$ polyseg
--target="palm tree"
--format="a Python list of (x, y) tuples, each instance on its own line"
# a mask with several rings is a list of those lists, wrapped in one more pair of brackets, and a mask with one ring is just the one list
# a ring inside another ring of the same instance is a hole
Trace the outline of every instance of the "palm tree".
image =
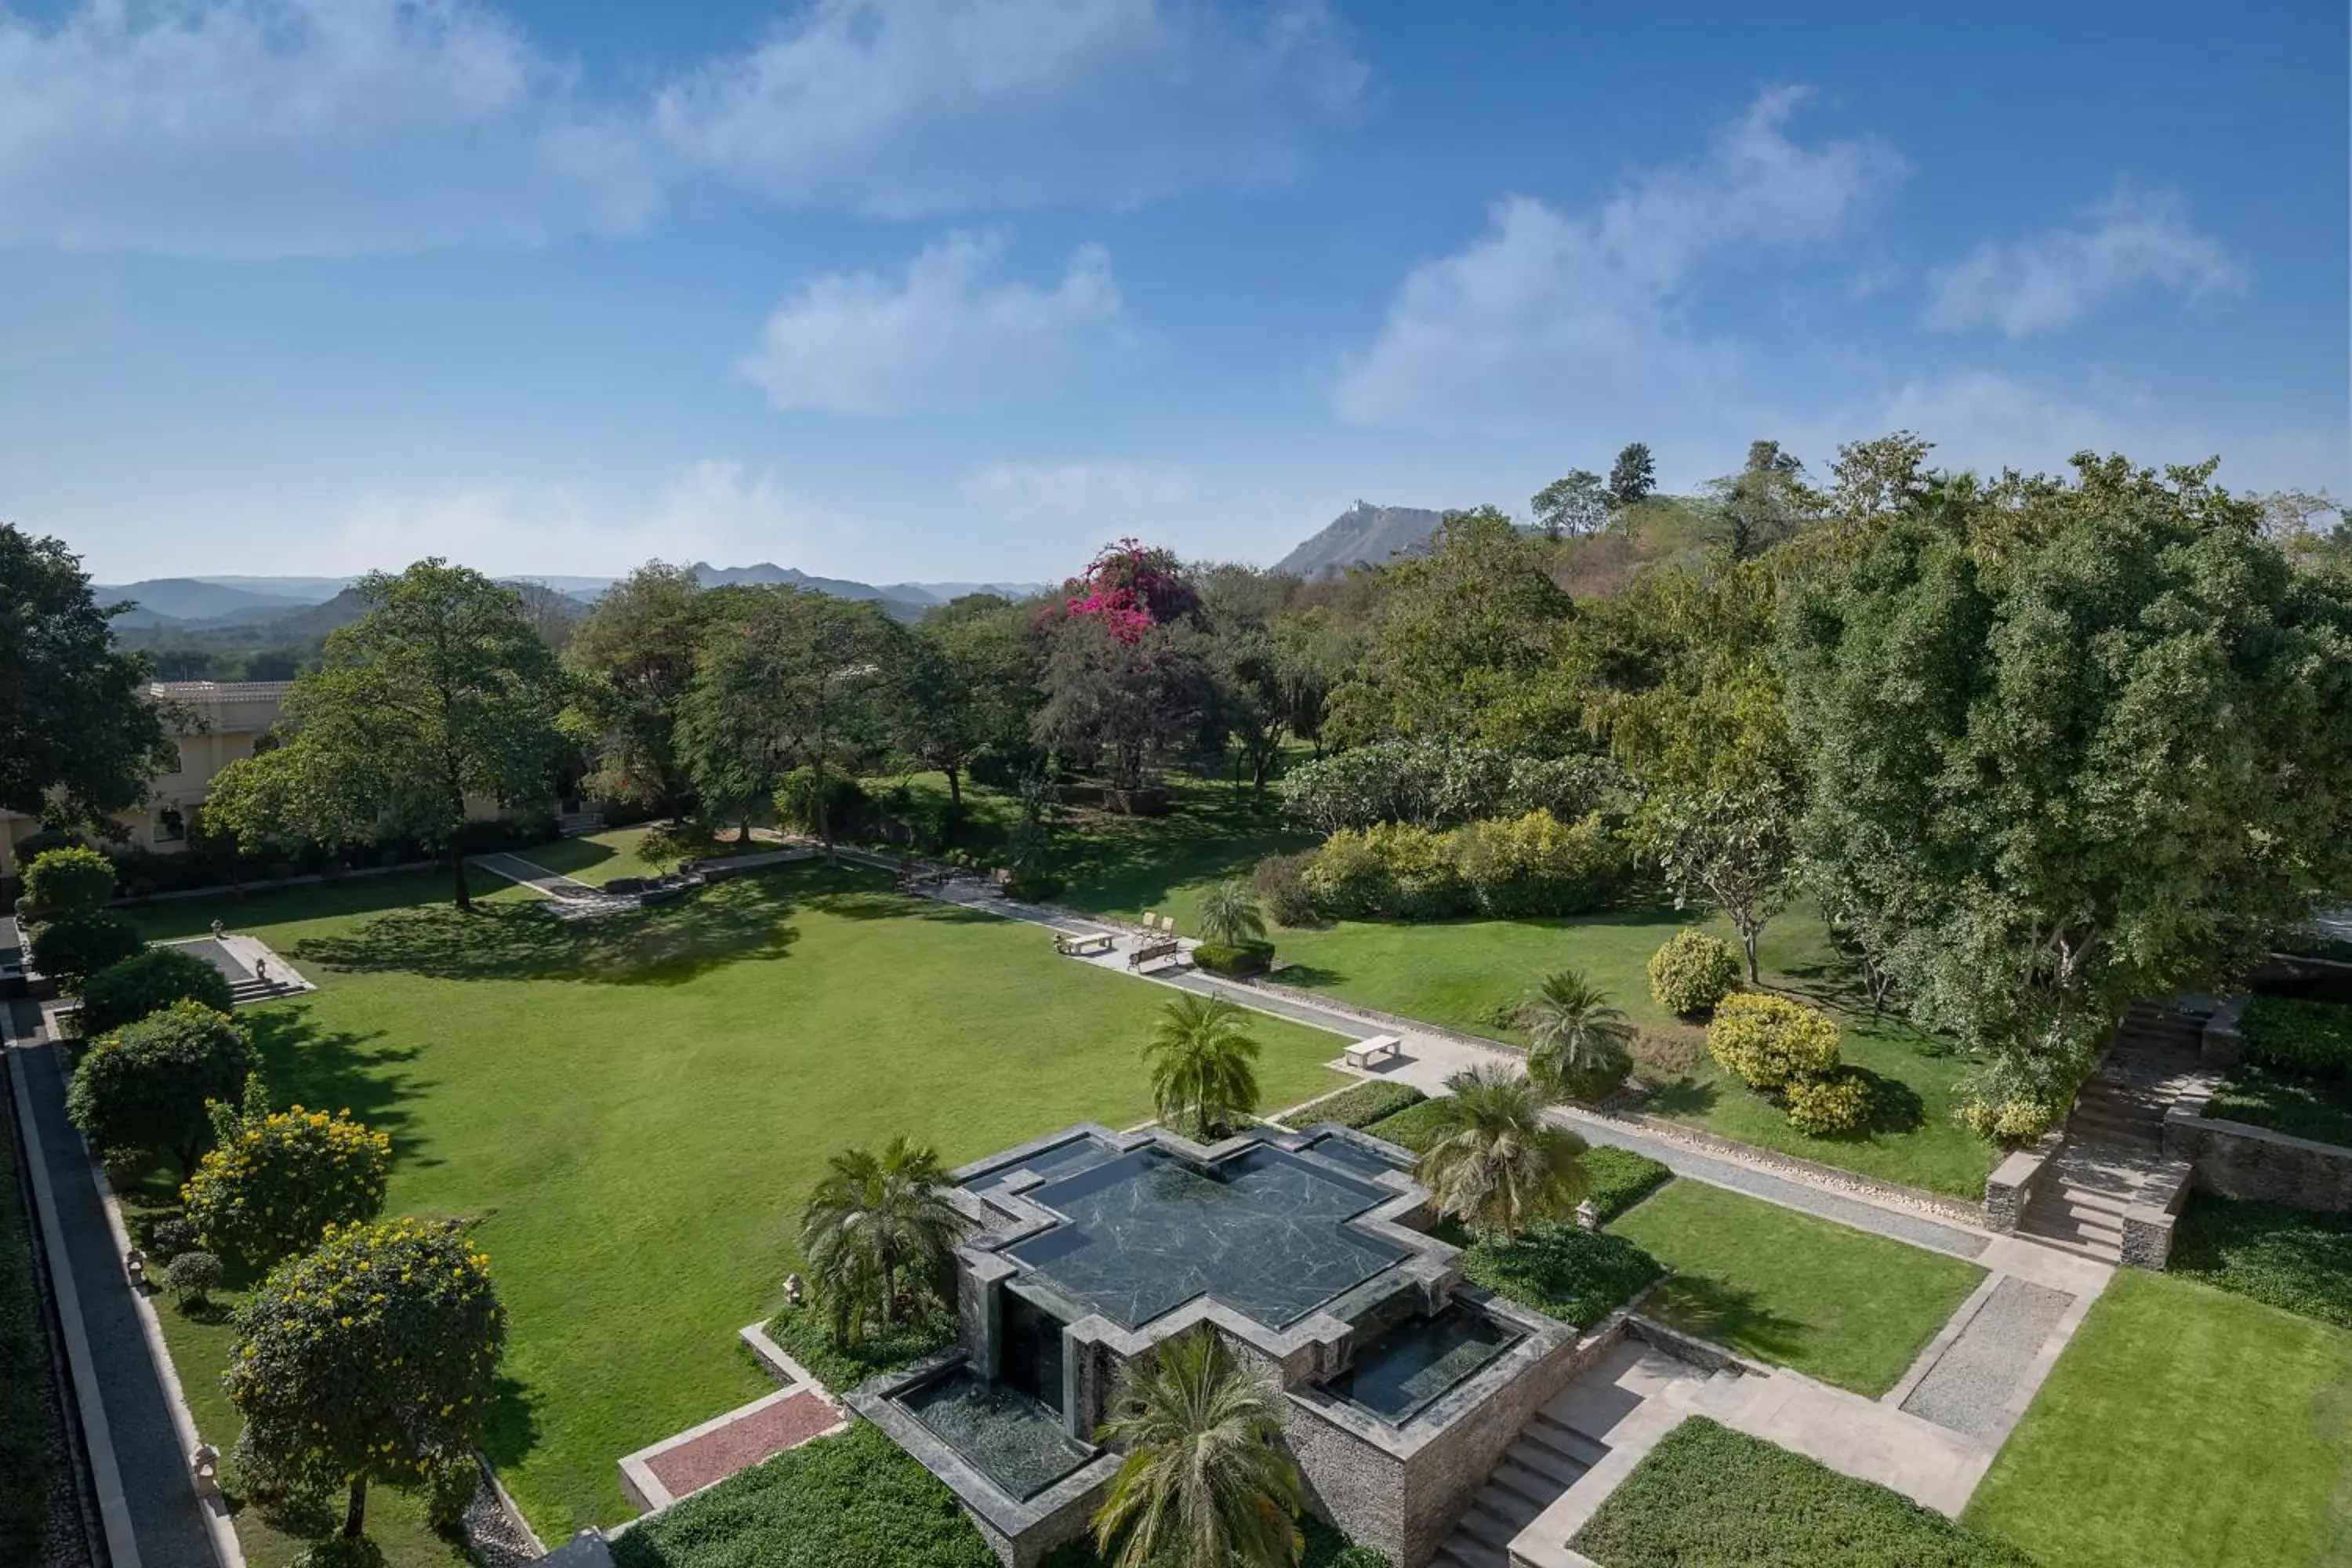
[(1265, 940), (1266, 927), (1258, 898), (1249, 883), (1236, 877), (1213, 884), (1200, 896), (1197, 917), (1204, 937), (1212, 942), (1231, 947)]
[(1548, 974), (1522, 1005), (1518, 1018), (1530, 1036), (1527, 1072), (1537, 1089), (1551, 1099), (1593, 1099), (1604, 1095), (1622, 1081), (1631, 1067), (1629, 1046), (1633, 1031), (1620, 1010), (1610, 1004), (1607, 994), (1589, 983), (1580, 972), (1570, 968)]
[(1579, 1136), (1546, 1120), (1543, 1096), (1522, 1076), (1500, 1067), (1478, 1067), (1458, 1072), (1447, 1080), (1441, 1134), (1422, 1153), (1415, 1173), (1442, 1209), (1479, 1232), (1496, 1234), (1507, 1242), (1533, 1220), (1566, 1217), (1585, 1194), (1588, 1181), (1581, 1158), (1587, 1146)]
[(1097, 1441), (1123, 1447), (1127, 1454), (1093, 1520), (1097, 1549), (1108, 1556), (1123, 1533), (1111, 1568), (1287, 1568), (1297, 1562), (1304, 1540), (1295, 1520), (1302, 1502), (1297, 1470), (1280, 1445), (1279, 1390), (1271, 1380), (1239, 1363), (1218, 1335), (1205, 1326), (1162, 1342), (1154, 1355), (1125, 1369), (1112, 1407), (1118, 1413), (1097, 1429)]
[(953, 1250), (961, 1227), (945, 1195), (945, 1176), (932, 1150), (913, 1144), (903, 1135), (894, 1138), (880, 1155), (856, 1146), (835, 1154), (803, 1210), (800, 1247), (819, 1294), (829, 1310), (835, 1340), (847, 1345), (862, 1338), (868, 1312), (877, 1312), (885, 1330), (893, 1322), (902, 1283), (916, 1299), (940, 1300), (951, 1277)]
[(1213, 1128), (1230, 1126), (1254, 1112), (1260, 1092), (1253, 1066), (1261, 1047), (1248, 1031), (1244, 1010), (1224, 998), (1185, 994), (1168, 1003), (1143, 1053), (1151, 1069), (1152, 1089), (1159, 1120), (1171, 1124), (1189, 1111), (1196, 1134), (1205, 1137)]

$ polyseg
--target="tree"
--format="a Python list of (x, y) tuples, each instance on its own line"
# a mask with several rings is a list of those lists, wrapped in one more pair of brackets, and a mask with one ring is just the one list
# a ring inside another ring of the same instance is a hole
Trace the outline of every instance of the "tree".
[[(215, 1143), (182, 1192), (187, 1215), (208, 1248), (264, 1266), (316, 1245), (327, 1228), (373, 1219), (382, 1210), (391, 1156), (390, 1138), (342, 1114), (331, 1115), (298, 1105), (274, 1114), (257, 1105), (241, 1115), (222, 1104), (214, 1110)], [(247, 1087), (250, 1101), (258, 1080)]]
[(239, 1448), (261, 1460), (272, 1475), (310, 1486), (345, 1488), (344, 1539), (362, 1536), (370, 1481), (417, 1482), (474, 1449), (495, 1398), (495, 1372), (506, 1340), (506, 1316), (491, 1285), (488, 1263), (461, 1222), (404, 1219), (333, 1229), (318, 1247), (273, 1269), (237, 1317), (239, 1341), (224, 1378), (225, 1389), (247, 1424)]
[(1818, 508), (1818, 502), (1802, 483), (1802, 463), (1773, 440), (1752, 441), (1743, 471), (1712, 484), (1731, 532), (1731, 551), (1735, 559), (1745, 560), (1793, 535)]
[(969, 595), (932, 611), (915, 626), (905, 650), (896, 702), (900, 744), (915, 758), (942, 771), (949, 784), (950, 814), (961, 816), (963, 772), (975, 754), (987, 748), (1009, 754), (1025, 746), (1028, 716), (1034, 705), (1034, 683), (1020, 612), (1008, 601), (994, 595)]
[(830, 852), (834, 838), (827, 772), (849, 767), (881, 747), (881, 696), (888, 670), (895, 631), (877, 606), (783, 585), (730, 590), (684, 707), (680, 738), (688, 770), (706, 804), (744, 813), (772, 799), (794, 767), (809, 769), (818, 836)]
[(191, 1001), (179, 1001), (146, 1018), (100, 1036), (78, 1066), (68, 1086), (68, 1112), (76, 1128), (105, 1152), (164, 1152), (175, 1156), (184, 1174), (193, 1172), (211, 1131), (206, 1102), (234, 1098), (259, 1063), (244, 1026), (219, 1011)]
[(1150, 1067), (1156, 1114), (1170, 1126), (1189, 1114), (1193, 1134), (1205, 1139), (1253, 1114), (1260, 1093), (1254, 1068), (1261, 1047), (1249, 1031), (1246, 1013), (1226, 998), (1186, 994), (1166, 1003), (1143, 1053)]
[(326, 639), (322, 668), (297, 679), (284, 706), (288, 742), (223, 770), (205, 810), (208, 828), (233, 836), (249, 851), (274, 838), (299, 836), (331, 844), (355, 844), (394, 826), (440, 850), (447, 860), (457, 908), (471, 908), (461, 843), (470, 799), (488, 799), (504, 807), (545, 805), (562, 741), (556, 723), (564, 685), (554, 657), (523, 614), (518, 595), (475, 572), (435, 558), (417, 563), (400, 574), (371, 574), (355, 587), (369, 609)]
[(1125, 1448), (1125, 1457), (1092, 1521), (1097, 1548), (1110, 1558), (1112, 1568), (1285, 1568), (1297, 1562), (1305, 1542), (1295, 1520), (1303, 1501), (1297, 1470), (1281, 1446), (1281, 1392), (1272, 1380), (1241, 1364), (1215, 1332), (1204, 1325), (1162, 1342), (1151, 1355), (1123, 1367), (1113, 1402), (1114, 1415), (1097, 1429), (1096, 1441)]
[(1639, 441), (1629, 443), (1620, 450), (1612, 467), (1607, 486), (1610, 496), (1618, 508), (1633, 506), (1646, 499), (1655, 489), (1654, 465), (1650, 448)]
[(33, 966), (68, 993), (78, 993), (91, 975), (145, 951), (145, 942), (129, 921), (111, 910), (99, 909), (45, 922), (35, 929), (30, 942)]
[(2315, 891), (2352, 886), (2352, 584), (2298, 570), (2260, 534), (2260, 507), (2210, 486), (2211, 464), (2156, 472), (2083, 453), (2066, 479), (1938, 475), (1807, 586), (1787, 615), (1780, 647), (1791, 723), (1809, 779), (1802, 837), (1810, 862), (1850, 893), (1847, 917), (1921, 1020), (2001, 1055), (2001, 1100), (2037, 1100), (2046, 1121), (2126, 999), (2221, 986), (2307, 912)]
[(0, 524), (0, 809), (76, 823), (95, 823), (144, 802), (152, 778), (173, 766), (163, 711), (144, 689), (151, 671), (144, 658), (118, 649), (108, 620), (110, 608), (97, 604), (78, 558), (57, 538), (35, 538), (11, 524)]
[(230, 1013), (235, 1002), (229, 982), (215, 966), (176, 947), (152, 947), (96, 972), (82, 984), (78, 1026), (87, 1039), (139, 1021), (180, 1001), (193, 1001), (221, 1014)]
[(1119, 805), (1151, 781), (1165, 756), (1196, 731), (1213, 693), (1208, 648), (1200, 626), (1200, 597), (1170, 552), (1125, 539), (1101, 551), (1083, 578), (1069, 583), (1064, 606), (1046, 625), (1041, 705), (1031, 718), (1032, 738), (1077, 766), (1102, 765)]
[(1548, 974), (1520, 1007), (1519, 1021), (1529, 1036), (1527, 1073), (1537, 1089), (1554, 1099), (1594, 1100), (1603, 1097), (1622, 1083), (1631, 1068), (1630, 1046), (1633, 1031), (1621, 1010), (1610, 1005), (1607, 994), (1591, 984), (1580, 972), (1570, 968)]
[(19, 913), (52, 919), (100, 910), (111, 898), (117, 882), (113, 862), (98, 850), (77, 845), (41, 851), (24, 868)]
[(1543, 488), (1530, 500), (1531, 510), (1548, 538), (1555, 541), (1598, 531), (1608, 521), (1612, 497), (1597, 474), (1579, 468)]
[(641, 804), (670, 816), (690, 815), (696, 804), (690, 775), (679, 756), (676, 731), (692, 679), (708, 618), (704, 596), (691, 567), (648, 562), (604, 591), (564, 645), (564, 662), (577, 678), (565, 727), (586, 742), (595, 761), (588, 786), (602, 797)]
[(1245, 878), (1229, 878), (1212, 885), (1201, 894), (1198, 908), (1198, 921), (1205, 940), (1232, 947), (1265, 940), (1265, 921), (1255, 890)]
[(1480, 1233), (1512, 1240), (1531, 1222), (1567, 1217), (1586, 1194), (1585, 1141), (1546, 1119), (1543, 1097), (1526, 1078), (1502, 1068), (1482, 1066), (1457, 1072), (1447, 1080), (1439, 1133), (1420, 1156), (1415, 1173), (1440, 1208)]
[(802, 1253), (830, 1316), (835, 1339), (847, 1345), (861, 1341), (869, 1313), (887, 1330), (896, 1321), (903, 1295), (916, 1307), (941, 1302), (952, 1289), (952, 1254), (961, 1226), (945, 1196), (946, 1178), (934, 1152), (896, 1136), (879, 1155), (856, 1146), (835, 1153), (803, 1209), (800, 1240)]

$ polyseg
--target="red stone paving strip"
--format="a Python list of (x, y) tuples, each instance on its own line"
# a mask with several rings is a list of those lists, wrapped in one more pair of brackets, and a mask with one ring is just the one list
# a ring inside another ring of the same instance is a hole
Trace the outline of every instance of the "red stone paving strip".
[(830, 1402), (814, 1393), (802, 1393), (770, 1404), (724, 1426), (646, 1461), (647, 1467), (674, 1497), (681, 1497), (817, 1436), (843, 1420), (840, 1413)]

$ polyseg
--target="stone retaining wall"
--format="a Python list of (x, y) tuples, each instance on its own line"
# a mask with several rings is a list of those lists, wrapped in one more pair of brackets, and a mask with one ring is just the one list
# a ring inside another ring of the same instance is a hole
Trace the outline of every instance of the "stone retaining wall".
[(2194, 1166), (2196, 1184), (2228, 1198), (2270, 1202), (2322, 1213), (2352, 1213), (2352, 1148), (2322, 1142), (2249, 1124), (2206, 1117), (2209, 1100), (2178, 1102), (2166, 1115), (2163, 1134), (2165, 1153)]
[(1897, 1207), (1907, 1208), (1944, 1221), (1973, 1228), (1988, 1228), (1985, 1205), (1906, 1185), (1882, 1181), (1838, 1167), (1726, 1138), (1669, 1120), (1636, 1111), (1612, 1112), (1610, 1120), (1623, 1121), (1663, 1138), (1708, 1153), (1784, 1173), (1812, 1184), (1868, 1195)]
[(2001, 1234), (2014, 1234), (2029, 1205), (2049, 1161), (2063, 1142), (2063, 1131), (2053, 1131), (2032, 1148), (2011, 1153), (1988, 1179), (1983, 1205), (1983, 1223), (1988, 1229)]

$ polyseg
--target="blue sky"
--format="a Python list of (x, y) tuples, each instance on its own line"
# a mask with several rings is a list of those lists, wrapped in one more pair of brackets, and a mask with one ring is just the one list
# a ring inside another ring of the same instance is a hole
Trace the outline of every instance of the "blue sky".
[(2053, 467), (2084, 445), (2164, 463), (2219, 454), (2232, 488), (2348, 489), (2347, 33), (2341, 3), (1819, 5), (1382, 4), (1333, 0), (852, 0), (656, 7), (603, 0), (0, 0), (0, 516), (69, 540), (103, 580), (188, 573), (351, 572), (438, 552), (499, 573), (616, 573), (646, 557), (773, 562), (872, 580), (1060, 577), (1106, 538), (1139, 532), (1192, 554), (1269, 562), (1352, 501), (1523, 508), (1542, 482), (1646, 439), (1674, 489), (1735, 468), (1751, 437), (1776, 437), (1822, 472), (1840, 442), (1910, 426), (1953, 465)]

